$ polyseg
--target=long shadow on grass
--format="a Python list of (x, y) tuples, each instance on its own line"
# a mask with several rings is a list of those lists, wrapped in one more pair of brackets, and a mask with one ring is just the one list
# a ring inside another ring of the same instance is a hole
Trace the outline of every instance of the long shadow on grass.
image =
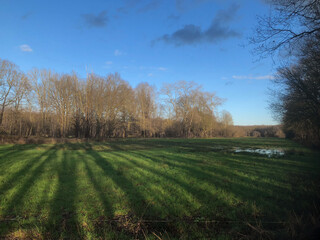
[[(108, 152), (105, 157), (92, 150), (88, 150), (87, 154), (91, 156), (96, 165), (125, 193), (128, 201), (129, 216), (132, 217), (134, 222), (142, 218), (144, 219), (163, 220), (167, 218), (178, 221), (171, 224), (163, 223), (148, 223), (148, 229), (155, 231), (166, 231), (170, 228), (169, 232), (177, 233), (181, 231), (185, 232), (190, 226), (187, 219), (199, 216), (202, 216), (200, 214), (192, 216), (182, 214), (178, 211), (178, 215), (174, 215), (175, 209), (166, 210), (173, 206), (169, 204), (154, 202), (150, 205), (146, 199), (147, 195), (152, 198), (155, 193), (155, 201), (157, 196), (164, 194), (151, 189), (153, 187), (145, 189), (143, 194), (135, 184), (135, 179), (129, 178), (125, 175), (131, 175), (118, 170), (115, 166), (117, 164), (120, 168), (130, 169), (132, 161), (124, 157), (119, 156), (118, 151)], [(206, 207), (210, 201), (214, 201), (218, 202), (217, 207), (227, 208), (227, 204), (223, 200), (219, 199), (217, 195), (213, 195), (204, 189), (199, 190), (188, 185), (188, 184), (170, 177), (171, 184), (179, 185), (187, 191), (192, 191), (194, 197), (196, 197), (203, 207)], [(151, 168), (141, 165), (133, 164), (133, 167), (144, 169), (152, 175), (157, 176), (162, 180), (167, 180), (160, 173)], [(213, 218), (223, 220), (227, 218), (215, 212), (215, 216), (209, 215)], [(171, 195), (176, 194), (171, 192), (165, 192), (169, 195), (165, 196), (170, 201), (172, 201)], [(161, 218), (162, 212), (168, 212), (169, 214), (165, 218)], [(117, 162), (120, 158), (125, 160), (128, 164), (121, 162)], [(224, 223), (223, 225), (223, 229), (227, 229), (228, 224)], [(209, 195), (211, 196), (204, 199), (202, 194)], [(216, 231), (217, 229), (215, 228), (208, 231)], [(182, 201), (189, 201), (182, 197)], [(105, 194), (101, 193), (102, 197)], [(175, 219), (176, 216), (180, 219)], [(187, 207), (188, 203), (184, 206)], [(219, 232), (221, 229), (220, 225)]]
[[(146, 190), (148, 194), (153, 193), (155, 194), (155, 198), (159, 200), (160, 202), (157, 202), (163, 209), (160, 208), (159, 211), (168, 211), (170, 215), (166, 217), (172, 218), (177, 217), (183, 218), (187, 216), (180, 215), (183, 213), (188, 215), (192, 214), (192, 217), (196, 217), (201, 214), (200, 212), (193, 212), (188, 208), (193, 208), (192, 204), (188, 198), (187, 195), (191, 195), (194, 200), (200, 204), (202, 210), (206, 214), (208, 218), (212, 218), (219, 219), (226, 217), (221, 215), (217, 212), (209, 212), (205, 210), (210, 204), (214, 204), (217, 208), (226, 209), (230, 208), (229, 204), (217, 194), (212, 193), (207, 189), (190, 184), (183, 179), (183, 180), (177, 176), (173, 176), (165, 172), (161, 172), (155, 168), (158, 163), (154, 158), (151, 162), (154, 167), (147, 166), (145, 163), (147, 161), (146, 156), (139, 154), (135, 152), (130, 152), (130, 158), (121, 152), (112, 152), (111, 154), (118, 159), (124, 159), (138, 169), (142, 169), (152, 174), (152, 178), (150, 178), (150, 185), (151, 189)], [(159, 195), (163, 195), (165, 197), (169, 197), (171, 201), (171, 197), (175, 196), (182, 206), (177, 205), (177, 207), (175, 202), (174, 205), (166, 204), (166, 200), (165, 198), (162, 203)], [(162, 183), (168, 181), (165, 189), (162, 188), (163, 192), (152, 192), (152, 184), (157, 185)], [(176, 212), (176, 207), (186, 208), (177, 215), (179, 216), (174, 216), (173, 213)], [(157, 217), (150, 212), (147, 214), (150, 217)], [(153, 181), (155, 180), (151, 179), (157, 177), (161, 182)], [(186, 195), (183, 194), (183, 190), (188, 194)], [(178, 189), (173, 186), (179, 186)], [(204, 216), (202, 212), (202, 218)], [(180, 188), (182, 191), (179, 192)]]
[[(19, 179), (23, 178), (23, 182), (19, 189), (16, 193), (14, 193), (9, 202), (4, 208), (2, 213), (5, 218), (8, 216), (12, 216), (13, 213), (16, 218), (16, 215), (23, 214), (19, 209), (19, 208), (23, 207), (23, 201), (25, 200), (25, 196), (28, 192), (33, 186), (39, 177), (43, 172), (45, 165), (46, 165), (55, 158), (55, 148), (52, 148), (38, 156), (33, 159), (21, 170), (15, 173), (13, 177), (10, 178), (8, 182), (2, 186), (1, 191), (3, 194), (10, 189), (16, 187)], [(5, 236), (7, 232), (10, 231), (10, 226), (3, 231), (2, 231), (1, 235)], [(35, 165), (38, 161), (39, 165)], [(2, 195), (5, 196), (5, 194)]]
[(2, 145), (0, 149), (0, 157), (3, 158), (17, 151), (24, 151), (32, 149), (36, 148), (34, 147), (36, 146), (31, 144), (23, 145), (19, 144), (16, 144), (12, 145)]
[[(156, 176), (165, 180), (169, 180), (173, 183), (178, 185), (185, 190), (193, 195), (203, 206), (207, 206), (215, 199), (218, 205), (230, 208), (225, 202), (224, 199), (219, 199), (207, 190), (200, 187), (196, 187), (183, 181), (176, 176), (171, 176), (163, 172), (159, 172), (154, 168), (141, 163), (148, 161), (154, 166), (164, 164), (176, 169), (180, 174), (186, 174), (189, 178), (193, 178), (198, 181), (212, 185), (216, 188), (221, 189), (228, 192), (232, 191), (235, 195), (240, 196), (243, 200), (247, 200), (251, 198), (252, 202), (256, 196), (261, 196), (261, 194), (268, 198), (273, 198), (268, 192), (262, 191), (265, 189), (276, 188), (276, 187), (267, 183), (255, 183), (253, 184), (251, 180), (247, 178), (223, 168), (221, 169), (215, 167), (211, 169), (213, 173), (209, 173), (205, 170), (199, 169), (199, 161), (196, 160), (175, 155), (164, 158), (160, 158), (150, 153), (148, 154), (144, 154), (140, 152), (129, 152), (130, 158), (121, 151), (114, 152), (107, 154), (110, 156), (114, 155), (115, 159), (124, 159), (129, 163), (134, 165), (138, 168), (144, 169)], [(237, 180), (236, 182), (226, 181), (227, 176)], [(232, 184), (233, 189), (229, 188)], [(281, 187), (277, 190), (283, 190)], [(247, 187), (251, 184), (254, 186)]]
[[(96, 176), (95, 165), (96, 167), (96, 160), (83, 153), (83, 151), (77, 151), (77, 157), (78, 161), (80, 160), (86, 173), (87, 178), (91, 184), (87, 187), (93, 187), (94, 191), (98, 198), (98, 204), (103, 206), (103, 210), (101, 213), (97, 208), (94, 215), (91, 214), (87, 215), (86, 212), (86, 206), (81, 210), (86, 213), (82, 216), (85, 221), (89, 221), (89, 224), (93, 227), (89, 229), (83, 226), (79, 226), (84, 236), (89, 232), (89, 235), (96, 237), (99, 236), (104, 236), (106, 231), (110, 230), (110, 223), (104, 220), (113, 219), (114, 215), (113, 209), (111, 200), (107, 193), (109, 189), (106, 189), (105, 183), (103, 182), (104, 178), (100, 178)], [(89, 197), (86, 201), (93, 201)], [(92, 204), (88, 207), (89, 211)], [(102, 176), (107, 178), (110, 176)], [(92, 151), (91, 149), (87, 151)], [(97, 168), (101, 169), (100, 167)]]
[[(10, 146), (6, 146), (3, 148), (2, 149), (0, 155), (0, 169), (5, 170), (7, 166), (15, 165), (17, 162), (19, 162), (26, 159), (21, 156), (27, 156), (26, 151), (34, 149), (36, 147), (33, 145), (21, 145), (17, 144), (17, 145)], [(5, 174), (5, 171), (2, 172), (1, 175)]]
[[(0, 186), (0, 194), (3, 195), (10, 189), (15, 187), (18, 182), (26, 176), (31, 170), (34, 174), (35, 173), (39, 174), (42, 169), (43, 169), (44, 165), (50, 157), (55, 151), (55, 150), (54, 146), (41, 154), (36, 156), (30, 160), (20, 169), (13, 174), (9, 176), (8, 177), (4, 183)], [(37, 176), (31, 176), (25, 181), (24, 179), (24, 187), (30, 180), (34, 181), (36, 177)], [(39, 163), (40, 158), (47, 158), (41, 162), (43, 163)], [(23, 156), (24, 152), (19, 153), (19, 158)], [(34, 167), (38, 162), (38, 166), (34, 169), (33, 170)]]
[(106, 176), (110, 177), (114, 183), (126, 193), (128, 201), (129, 201), (129, 207), (135, 216), (139, 216), (139, 213), (141, 213), (146, 203), (144, 198), (136, 188), (133, 184), (131, 180), (127, 179), (125, 175), (120, 172), (119, 172), (109, 163), (108, 159), (102, 156), (97, 152), (93, 150), (90, 150), (86, 153), (91, 156), (94, 161), (95, 164), (101, 169), (102, 169)]
[[(125, 232), (135, 235), (139, 228), (139, 223), (140, 219), (144, 219), (150, 215), (153, 219), (159, 219), (159, 215), (162, 213), (162, 209), (156, 206), (148, 201), (139, 189), (134, 183), (133, 179), (127, 177), (127, 173), (121, 170), (124, 166), (121, 164), (118, 169), (114, 165), (117, 156), (110, 152), (107, 153), (108, 157), (103, 157), (97, 152), (93, 150), (88, 150), (86, 154), (90, 155), (92, 160), (96, 165), (99, 168), (104, 172), (105, 176), (109, 177), (125, 194), (126, 198), (128, 213), (126, 217), (130, 218), (129, 222), (133, 224), (129, 229), (127, 226), (127, 222), (122, 223), (118, 223), (117, 227), (121, 232)], [(148, 223), (147, 229), (154, 231), (162, 231), (167, 228), (167, 224), (153, 223)], [(172, 224), (171, 229), (177, 228), (176, 226)], [(104, 193), (99, 193), (103, 197)], [(149, 231), (145, 229), (146, 233)], [(112, 157), (116, 157), (113, 160)], [(122, 217), (118, 216), (113, 216), (116, 217)]]
[(17, 153), (21, 153), (21, 149), (18, 149), (14, 144), (13, 146), (9, 145), (7, 146), (1, 146), (0, 155), (0, 165), (5, 163), (5, 159), (6, 160), (10, 159), (11, 156)]
[[(193, 178), (192, 174), (183, 178), (179, 176), (160, 171), (157, 162), (150, 161), (152, 166), (147, 166), (149, 161), (143, 156), (136, 155), (132, 152), (126, 153), (129, 155), (123, 155), (125, 152), (112, 152), (111, 154), (118, 160), (123, 159), (132, 164), (134, 169), (143, 169), (149, 173), (153, 177), (146, 183), (145, 192), (149, 196), (155, 193), (155, 206), (159, 206), (159, 211), (167, 214), (164, 219), (160, 218), (152, 212), (147, 212), (145, 215), (151, 219), (157, 219), (161, 220), (168, 219), (175, 221), (171, 229), (177, 229), (172, 232), (187, 232), (191, 225), (195, 232), (203, 230), (212, 236), (218, 232), (228, 232), (236, 226), (241, 227), (237, 230), (246, 226), (241, 221), (250, 220), (247, 212), (243, 211), (243, 208), (237, 205), (233, 205), (229, 200), (220, 195), (220, 191), (211, 191), (218, 188), (209, 188), (201, 185), (201, 180), (192, 184), (189, 180)], [(196, 223), (188, 223), (188, 219), (196, 219), (198, 218), (217, 221), (210, 224), (210, 228)], [(152, 191), (155, 186), (165, 184), (161, 191), (155, 192)], [(240, 222), (231, 224), (228, 220), (240, 220)], [(236, 208), (237, 209), (238, 219), (233, 216)], [(195, 207), (193, 198), (198, 203)], [(160, 201), (163, 199), (161, 196), (166, 200)], [(158, 179), (158, 182), (153, 179)], [(169, 227), (165, 225), (164, 227)]]
[(105, 190), (102, 188), (101, 183), (100, 184), (94, 175), (94, 171), (93, 173), (92, 167), (89, 166), (89, 160), (87, 160), (85, 155), (81, 154), (78, 155), (83, 159), (83, 161), (87, 174), (96, 192), (98, 193), (99, 197), (100, 200), (104, 207), (104, 213), (108, 214), (106, 215), (108, 216), (112, 216), (113, 212), (112, 211), (112, 206), (109, 200), (105, 194), (104, 195)]
[(195, 154), (191, 157), (175, 153), (159, 156), (157, 152), (145, 151), (133, 151), (126, 154), (136, 155), (141, 159), (147, 159), (158, 164), (166, 164), (171, 167), (179, 169), (178, 172), (183, 172), (187, 175), (205, 183), (214, 185), (216, 187), (234, 195), (240, 198), (245, 202), (255, 204), (262, 212), (261, 213), (273, 218), (275, 217), (284, 218), (286, 213), (294, 209), (296, 211), (303, 211), (306, 201), (312, 203), (312, 195), (314, 200), (314, 195), (303, 190), (295, 188), (290, 180), (287, 176), (288, 172), (299, 172), (304, 171), (310, 173), (310, 165), (303, 163), (282, 158), (276, 159), (271, 159), (264, 157), (252, 155), (237, 155), (232, 157), (227, 155), (223, 157), (224, 165), (214, 164), (200, 166), (202, 156), (205, 160), (215, 162), (211, 159), (223, 156), (206, 155)]
[(50, 203), (50, 207), (48, 219), (45, 227), (43, 235), (47, 238), (54, 239), (80, 239), (81, 237), (77, 227), (77, 218), (76, 214), (75, 199), (78, 193), (77, 188), (76, 179), (77, 167), (76, 163), (77, 161), (72, 154), (72, 151), (63, 150), (62, 153), (63, 154), (62, 158), (56, 160), (56, 165), (58, 182), (56, 188), (54, 196)]
[[(211, 167), (209, 174), (206, 170), (200, 170), (196, 163), (200, 162), (189, 158), (185, 158), (181, 156), (167, 156), (167, 158), (160, 158), (149, 153), (148, 155), (140, 152), (134, 152), (133, 154), (143, 159), (147, 159), (156, 163), (164, 163), (184, 173), (188, 176), (204, 183), (206, 183), (224, 191), (233, 194), (238, 197), (239, 197), (244, 201), (249, 201), (252, 203), (258, 199), (265, 199), (264, 202), (257, 203), (259, 208), (266, 214), (272, 209), (280, 213), (283, 209), (284, 206), (288, 206), (291, 197), (284, 194), (283, 189), (269, 184), (257, 181), (253, 181), (230, 170), (219, 167)], [(203, 195), (204, 198), (210, 200), (209, 196)], [(177, 161), (188, 164), (176, 164)], [(229, 178), (233, 180), (225, 181)], [(281, 202), (281, 206), (279, 206), (278, 202)], [(188, 185), (185, 187), (191, 188)]]
[[(113, 152), (108, 154), (108, 158), (112, 158), (117, 159), (117, 163), (121, 168), (130, 169), (134, 169), (136, 177), (130, 180), (135, 183), (135, 188), (139, 189), (140, 184), (144, 187), (140, 190), (144, 196), (149, 199), (153, 202), (153, 208), (157, 213), (148, 211), (145, 213), (145, 217), (155, 219), (162, 217), (169, 217), (173, 218), (177, 216), (173, 213), (179, 212), (178, 216), (183, 212), (188, 212), (187, 206), (181, 206), (184, 204), (186, 205), (190, 202), (185, 199), (186, 195), (191, 195), (188, 193), (186, 193), (185, 188), (181, 187), (177, 189), (172, 186), (178, 181), (181, 185), (186, 187), (186, 185), (178, 180), (173, 178), (168, 178), (164, 172), (162, 173), (151, 167), (147, 166), (143, 164), (144, 160), (140, 159), (136, 162), (131, 155), (130, 157), (120, 154), (123, 152)], [(183, 204), (181, 205), (176, 204), (176, 209), (171, 209), (171, 203), (174, 199), (180, 202), (180, 204), (182, 200)], [(169, 212), (170, 216), (167, 215)], [(202, 190), (198, 190), (198, 192)]]

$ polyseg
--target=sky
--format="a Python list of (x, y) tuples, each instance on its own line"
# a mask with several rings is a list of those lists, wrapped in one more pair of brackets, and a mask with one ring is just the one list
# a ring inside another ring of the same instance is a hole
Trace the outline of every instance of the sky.
[(261, 59), (254, 53), (248, 39), (254, 34), (254, 28), (257, 23), (257, 16), (267, 15), (271, 8), (261, 0), (244, 0), (238, 1), (222, 0), (106, 0), (74, 1), (12, 0), (0, 0), (0, 58), (14, 62), (26, 73), (34, 67), (52, 69), (60, 73), (76, 72), (80, 77), (85, 77), (89, 71), (103, 76), (117, 72), (134, 87), (143, 82), (147, 82), (160, 90), (163, 84), (182, 80), (194, 82), (202, 86), (205, 91), (214, 92), (226, 101), (218, 109), (230, 111), (235, 125), (266, 125), (277, 124), (268, 108), (270, 97), (269, 89), (273, 87), (272, 80), (276, 71), (276, 66), (272, 59), (267, 58)]

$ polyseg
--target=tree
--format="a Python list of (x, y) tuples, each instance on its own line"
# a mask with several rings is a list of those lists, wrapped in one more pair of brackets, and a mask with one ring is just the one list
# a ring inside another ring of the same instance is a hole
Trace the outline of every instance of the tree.
[(52, 74), (49, 79), (49, 89), (48, 96), (50, 100), (51, 105), (57, 115), (59, 126), (60, 132), (60, 136), (66, 137), (68, 132), (69, 132), (70, 122), (73, 107), (72, 102), (74, 91), (73, 91), (75, 83), (77, 80), (77, 75), (71, 75), (65, 74), (61, 75), (57, 74)]
[(291, 136), (319, 146), (320, 102), (320, 80), (319, 76), (320, 69), (319, 52), (320, 38), (320, 0), (267, 0), (271, 5), (272, 10), (269, 16), (260, 17), (258, 26), (256, 29), (256, 34), (250, 41), (256, 45), (256, 51), (261, 54), (274, 54), (285, 50), (289, 56), (294, 56), (294, 62), (287, 66), (279, 68), (275, 82), (277, 87), (273, 95), (278, 96), (272, 101), (271, 108), (274, 113), (282, 123), (287, 137)]
[(196, 136), (200, 136), (210, 131), (215, 121), (214, 112), (216, 107), (221, 103), (221, 99), (213, 93), (202, 91), (202, 87), (192, 82), (179, 81), (179, 82), (165, 85), (161, 92), (165, 95), (165, 100), (167, 104), (167, 108), (169, 113), (178, 124), (176, 126), (176, 130), (179, 132), (175, 135), (187, 137)]
[(18, 110), (20, 106), (22, 100), (28, 89), (28, 80), (25, 74), (20, 71), (17, 66), (9, 61), (0, 59), (0, 126), (2, 125), (5, 108), (13, 103), (15, 105), (15, 109)]
[(141, 83), (136, 87), (135, 91), (137, 107), (137, 113), (139, 121), (139, 125), (143, 132), (143, 136), (146, 137), (146, 132), (151, 133), (152, 131), (152, 125), (151, 123), (154, 117), (155, 112), (156, 108), (155, 101), (155, 89), (147, 83)]
[(320, 0), (266, 0), (266, 2), (270, 4), (271, 8), (270, 14), (267, 16), (262, 16), (258, 17), (258, 23), (255, 36), (251, 38), (251, 43), (256, 45), (255, 51), (263, 55), (270, 54), (272, 55), (278, 52), (285, 50), (291, 55), (297, 47), (304, 44), (304, 41), (309, 38), (312, 38), (320, 32)]
[(126, 137), (131, 136), (158, 137), (162, 136), (183, 137), (203, 137), (214, 136), (218, 131), (219, 126), (216, 116), (216, 108), (222, 101), (213, 93), (203, 91), (201, 87), (195, 83), (182, 81), (166, 85), (163, 90), (164, 101), (158, 102), (156, 96), (156, 89), (147, 83), (141, 83), (134, 89), (116, 73), (105, 76), (101, 76), (91, 73), (81, 80), (75, 73), (67, 74), (60, 74), (50, 70), (43, 70), (33, 69), (28, 73), (28, 77), (12, 63), (8, 61), (1, 60), (0, 77), (0, 103), (1, 129), (6, 129), (3, 133), (15, 136), (69, 137), (102, 139), (106, 137)]
[(32, 90), (35, 96), (33, 101), (33, 105), (37, 106), (35, 110), (40, 112), (40, 121), (38, 121), (37, 132), (36, 134), (45, 135), (50, 135), (50, 125), (49, 121), (50, 107), (51, 105), (49, 97), (49, 79), (50, 79), (52, 74), (54, 74), (49, 70), (41, 70), (34, 68), (28, 74), (31, 82)]
[(278, 70), (278, 76), (275, 81), (280, 88), (277, 93), (277, 97), (273, 102), (271, 106), (274, 111), (283, 123), (285, 131), (288, 136), (294, 137), (309, 143), (320, 146), (320, 38), (319, 36), (307, 41), (300, 52), (300, 58), (297, 64), (292, 65), (288, 67), (283, 67)]
[(222, 110), (220, 121), (222, 129), (222, 135), (226, 137), (231, 137), (232, 134), (231, 129), (232, 125), (233, 127), (233, 121), (232, 116), (229, 112), (224, 110), (223, 112)]

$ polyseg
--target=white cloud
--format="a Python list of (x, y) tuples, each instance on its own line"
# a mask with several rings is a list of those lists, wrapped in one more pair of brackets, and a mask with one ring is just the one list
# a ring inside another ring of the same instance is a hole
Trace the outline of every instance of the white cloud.
[(139, 70), (154, 71), (152, 72), (157, 71), (166, 71), (169, 69), (164, 67), (148, 66), (144, 66), (142, 65), (138, 67)]
[(29, 46), (30, 45), (24, 44), (19, 46), (21, 51), (26, 52), (32, 52), (33, 51), (31, 47)]
[(150, 73), (149, 72), (148, 77), (152, 77), (153, 75), (154, 74)]
[(168, 69), (164, 67), (158, 67), (158, 70), (161, 71), (166, 71)]
[(114, 51), (114, 55), (117, 56), (125, 55), (125, 53), (117, 49)]
[(246, 75), (248, 76), (244, 75), (233, 75), (232, 77), (233, 79), (237, 79), (242, 80), (240, 79), (253, 80), (270, 80), (274, 79), (274, 76), (272, 75), (266, 75), (258, 76)]
[(108, 69), (112, 68), (112, 66), (113, 62), (111, 61), (106, 61), (104, 65), (103, 64), (103, 68)]

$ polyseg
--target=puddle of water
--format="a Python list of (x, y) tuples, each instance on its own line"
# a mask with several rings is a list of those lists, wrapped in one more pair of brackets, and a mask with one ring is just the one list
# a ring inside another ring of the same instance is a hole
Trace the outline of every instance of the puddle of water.
[(263, 155), (267, 155), (268, 157), (277, 156), (284, 156), (285, 154), (285, 152), (283, 150), (279, 149), (242, 149), (238, 148), (233, 151), (236, 153), (244, 152), (251, 153), (255, 153)]

